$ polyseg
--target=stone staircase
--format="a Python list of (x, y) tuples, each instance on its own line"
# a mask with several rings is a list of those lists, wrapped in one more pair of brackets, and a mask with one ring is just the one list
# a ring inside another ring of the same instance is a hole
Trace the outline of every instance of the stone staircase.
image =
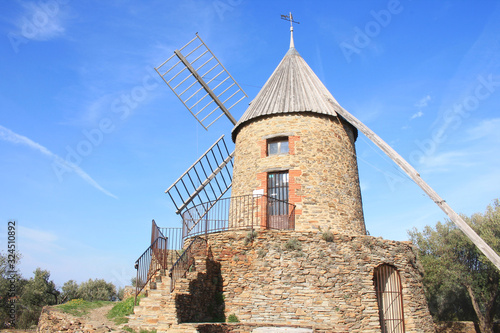
[(171, 280), (166, 271), (160, 271), (150, 284), (146, 292), (146, 297), (141, 298), (139, 304), (134, 309), (134, 314), (129, 316), (129, 322), (125, 325), (139, 332), (141, 330), (156, 330), (157, 333), (165, 332), (174, 333), (185, 333), (198, 332), (193, 324), (179, 323), (179, 319), (180, 315), (176, 306), (176, 297), (184, 295), (190, 295), (189, 290), (190, 282), (196, 279), (198, 274), (206, 271), (205, 258), (196, 258), (196, 271), (188, 272), (185, 278), (178, 279), (175, 283), (175, 288), (173, 292), (170, 292)]

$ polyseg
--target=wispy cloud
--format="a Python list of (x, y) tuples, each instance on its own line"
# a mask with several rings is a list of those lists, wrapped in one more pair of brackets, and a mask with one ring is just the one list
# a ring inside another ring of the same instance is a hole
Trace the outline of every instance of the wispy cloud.
[(500, 139), (500, 118), (495, 118), (493, 119), (487, 119), (482, 121), (476, 126), (467, 130), (468, 135), (467, 140), (476, 140), (488, 137), (488, 138), (493, 139)]
[(420, 99), (415, 105), (418, 108), (423, 108), (428, 106), (428, 103), (431, 99), (430, 95), (426, 95), (426, 96)]
[(83, 170), (79, 166), (64, 159), (53, 153), (45, 147), (39, 144), (24, 136), (18, 134), (0, 125), (0, 139), (9, 142), (16, 144), (21, 144), (29, 147), (36, 150), (45, 155), (51, 158), (56, 162), (68, 169), (73, 171), (85, 181), (103, 193), (113, 198), (117, 199), (117, 197), (102, 187)]
[(418, 111), (411, 116), (410, 119), (411, 120), (421, 117), (424, 115), (422, 109), (427, 107), (429, 102), (431, 99), (430, 95), (426, 95), (417, 102), (414, 106), (418, 108)]
[(421, 111), (418, 111), (418, 112), (412, 115), (410, 119), (411, 120), (415, 119), (416, 118), (422, 117), (425, 114)]
[(58, 239), (57, 235), (47, 231), (38, 230), (22, 226), (19, 226), (19, 235), (23, 242), (23, 247), (28, 247), (36, 252), (50, 252), (63, 249), (57, 244)]
[(450, 151), (448, 152), (438, 153), (426, 156), (422, 156), (420, 160), (421, 166), (423, 170), (430, 171), (447, 171), (451, 168), (456, 166), (469, 167), (474, 165), (474, 160), (471, 156), (471, 154), (465, 151)]

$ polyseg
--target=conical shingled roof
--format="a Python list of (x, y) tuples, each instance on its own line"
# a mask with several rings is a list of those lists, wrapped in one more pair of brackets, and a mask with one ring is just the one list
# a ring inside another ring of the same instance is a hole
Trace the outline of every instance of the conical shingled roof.
[(337, 110), (341, 108), (338, 103), (293, 46), (291, 47), (285, 55), (281, 62), (267, 81), (233, 129), (232, 136), (234, 142), (238, 132), (242, 125), (256, 118), (272, 115), (301, 112), (311, 112), (333, 116), (337, 116)]

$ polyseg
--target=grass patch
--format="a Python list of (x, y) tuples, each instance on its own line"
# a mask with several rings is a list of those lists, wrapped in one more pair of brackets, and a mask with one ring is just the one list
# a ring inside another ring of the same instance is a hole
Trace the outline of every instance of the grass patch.
[(318, 227), (319, 231), (322, 232), (322, 239), (326, 241), (327, 242), (333, 242), (334, 240), (334, 235), (330, 230), (330, 226), (326, 231), (322, 231), (321, 227)]
[(297, 240), (299, 239), (293, 238), (291, 239), (289, 239), (284, 246), (284, 250), (287, 251), (300, 251), (302, 248), (301, 242)]
[[(146, 330), (140, 330), (139, 333), (157, 333), (157, 330), (150, 330), (152, 331)], [(129, 327), (124, 327), (123, 329), (128, 332), (133, 333), (137, 333), (136, 331)]]
[(258, 257), (259, 258), (263, 258), (267, 255), (267, 251), (263, 249), (258, 249), (257, 253)]
[(55, 306), (64, 312), (75, 316), (80, 317), (89, 313), (93, 309), (99, 308), (114, 302), (106, 301), (95, 301), (91, 302), (80, 299), (74, 299), (66, 303)]
[[(127, 323), (129, 319), (125, 317), (133, 313), (134, 309), (134, 297), (130, 297), (118, 303), (107, 313), (107, 318), (114, 321), (116, 325)], [(138, 300), (143, 297), (139, 295)]]
[(239, 321), (238, 317), (234, 314), (230, 314), (227, 319), (227, 322), (230, 323), (235, 323), (239, 322)]
[(246, 246), (254, 241), (254, 240), (258, 235), (258, 233), (254, 230), (252, 230), (248, 232), (244, 240), (244, 245)]

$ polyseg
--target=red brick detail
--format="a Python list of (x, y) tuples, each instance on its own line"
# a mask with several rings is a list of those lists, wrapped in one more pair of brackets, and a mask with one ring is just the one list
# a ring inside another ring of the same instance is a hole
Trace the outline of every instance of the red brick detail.
[(290, 155), (294, 155), (295, 153), (295, 146), (296, 142), (300, 140), (300, 136), (290, 136), (288, 137), (289, 145), (289, 153)]
[[(302, 176), (302, 170), (289, 170), (289, 203), (296, 204), (302, 201), (303, 196), (297, 195), (296, 191), (301, 189), (302, 186), (296, 181), (296, 177)], [(256, 178), (260, 182), (260, 186), (256, 190), (264, 189), (264, 195), (267, 195), (267, 182), (268, 172), (260, 172), (262, 173), (257, 173)], [(266, 228), (266, 219), (261, 217), (261, 227)], [(296, 216), (302, 214), (302, 210), (296, 208), (295, 213)], [(266, 207), (268, 206), (264, 203), (262, 207)], [(264, 213), (265, 215), (265, 212), (260, 212), (261, 214)]]
[(263, 139), (265, 140), (261, 140), (257, 141), (257, 145), (260, 147), (260, 156), (261, 158), (265, 158), (267, 155), (267, 140)]
[[(266, 197), (263, 197), (260, 203), (260, 211), (256, 211), (256, 218), (261, 221), (261, 228), (265, 229), (267, 226), (267, 220), (265, 216), (267, 215), (267, 201)], [(264, 192), (264, 195), (267, 195), (267, 172), (261, 172), (256, 175), (257, 180), (260, 182), (260, 186), (255, 190), (261, 190), (261, 188)]]
[(260, 186), (255, 190), (258, 190), (263, 189), (264, 191), (264, 195), (268, 194), (267, 193), (267, 172), (261, 172), (256, 175), (257, 180), (261, 181), (260, 182)]
[[(289, 170), (289, 202), (292, 204), (296, 204), (303, 201), (302, 200), (303, 196), (297, 195), (297, 190), (300, 190), (302, 186), (298, 183), (296, 178), (301, 176), (303, 171), (299, 170)], [(301, 215), (302, 211), (300, 210), (295, 210), (295, 215)]]

